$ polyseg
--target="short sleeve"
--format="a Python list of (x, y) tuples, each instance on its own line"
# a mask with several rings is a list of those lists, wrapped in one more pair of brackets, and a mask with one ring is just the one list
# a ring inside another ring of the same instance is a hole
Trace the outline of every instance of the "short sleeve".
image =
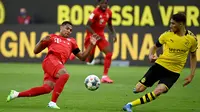
[(72, 53), (75, 55), (80, 52), (80, 49), (79, 49), (75, 39), (72, 39)]
[(198, 42), (196, 37), (195, 36), (192, 42), (192, 45), (190, 49), (190, 52), (195, 52), (198, 48)]
[(156, 43), (156, 46), (159, 47), (161, 47), (164, 43), (165, 45), (166, 37), (165, 39), (166, 35), (166, 31), (165, 33), (161, 34)]
[(162, 33), (164, 34), (161, 34), (158, 40), (160, 44), (165, 44), (166, 39), (165, 36), (166, 38), (166, 33)]
[(52, 42), (56, 36), (57, 35), (52, 34), (48, 35), (50, 36), (50, 42)]
[(89, 21), (94, 22), (94, 21), (97, 17), (98, 13), (96, 9), (90, 14), (89, 19)]
[(55, 35), (54, 34), (50, 34), (49, 37), (50, 38), (42, 43), (47, 45), (47, 46), (51, 45), (51, 44), (54, 40)]

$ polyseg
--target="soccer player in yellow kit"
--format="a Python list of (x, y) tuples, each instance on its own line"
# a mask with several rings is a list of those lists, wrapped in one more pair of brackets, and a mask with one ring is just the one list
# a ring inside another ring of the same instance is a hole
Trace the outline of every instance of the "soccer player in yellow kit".
[[(190, 54), (190, 63), (191, 73), (185, 79), (185, 83), (182, 85), (184, 86), (188, 85), (192, 80), (195, 74), (196, 65), (197, 61), (196, 56), (197, 44), (197, 40), (193, 33), (190, 31), (186, 30), (185, 26), (186, 22), (186, 16), (182, 13), (177, 13), (172, 16), (170, 22), (170, 31), (165, 32), (161, 35), (156, 43), (153, 47), (151, 47), (149, 54), (149, 58), (150, 62), (154, 62), (156, 63), (152, 66), (150, 68), (137, 84), (133, 91), (135, 93), (143, 92), (147, 87), (151, 87), (154, 83), (158, 81), (158, 84), (155, 89), (151, 92), (146, 94), (140, 98), (126, 104), (123, 108), (123, 110), (128, 112), (132, 112), (132, 107), (150, 102), (154, 100), (159, 96), (162, 94), (167, 92), (173, 85), (178, 79), (182, 70), (183, 69), (187, 59), (188, 54)], [(164, 46), (163, 53), (158, 57), (154, 55), (157, 49), (163, 45)]]

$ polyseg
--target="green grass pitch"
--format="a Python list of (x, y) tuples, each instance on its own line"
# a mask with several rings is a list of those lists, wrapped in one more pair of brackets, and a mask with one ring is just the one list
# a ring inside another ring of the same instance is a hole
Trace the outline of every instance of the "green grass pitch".
[[(148, 69), (150, 67), (111, 67), (109, 74), (111, 78), (115, 80), (114, 84), (101, 84), (100, 88), (96, 91), (90, 91), (86, 89), (83, 83), (86, 76), (90, 74), (95, 74), (100, 77), (101, 77), (103, 66), (72, 65), (66, 65), (66, 67), (71, 76), (66, 85), (63, 92), (59, 98), (57, 103), (61, 110), (56, 110), (47, 108), (47, 104), (51, 98), (51, 94), (44, 95), (36, 97), (28, 98), (20, 98), (7, 103), (6, 98), (11, 89), (19, 91), (25, 90), (35, 86), (41, 86), (43, 79), (43, 72), (40, 64), (24, 64), (20, 63), (16, 64), (12, 63), (7, 64), (3, 63), (0, 63), (0, 112), (17, 112), (15, 111), (24, 112), (57, 112), (55, 111), (64, 112), (122, 112), (122, 108), (126, 103), (142, 96), (146, 93), (152, 91), (155, 86), (145, 91), (144, 93), (134, 94), (132, 92), (133, 87)], [(168, 93), (161, 96), (157, 99), (151, 103), (139, 106), (133, 109), (134, 112), (200, 112), (200, 69), (196, 69), (196, 75), (192, 83), (186, 87), (182, 86), (184, 78), (190, 73), (190, 69), (184, 69), (179, 79), (175, 85), (171, 89)]]

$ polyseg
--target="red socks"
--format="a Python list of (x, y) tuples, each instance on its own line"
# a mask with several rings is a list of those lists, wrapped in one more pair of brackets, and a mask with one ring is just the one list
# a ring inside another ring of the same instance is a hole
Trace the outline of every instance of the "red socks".
[(43, 86), (32, 88), (26, 91), (22, 92), (19, 93), (18, 97), (29, 97), (36, 96), (49, 93), (53, 90), (52, 89), (49, 85), (45, 84)]
[[(52, 90), (52, 89), (49, 85), (45, 84), (43, 86), (32, 88), (26, 91), (22, 92), (19, 93), (18, 97), (27, 97), (38, 96), (44, 94), (50, 93)], [(69, 75), (68, 74), (64, 74), (59, 77), (59, 78), (56, 82), (52, 96), (52, 100), (51, 101), (56, 103), (57, 100), (64, 87), (64, 86), (67, 81), (69, 77)]]
[(62, 74), (56, 82), (53, 92), (52, 96), (52, 100), (51, 101), (56, 103), (57, 100), (64, 87), (64, 86), (67, 81), (69, 77), (69, 75), (67, 74), (63, 74), (63, 76)]
[(104, 59), (104, 75), (107, 75), (108, 73), (109, 68), (110, 68), (112, 57), (112, 53), (107, 53)]

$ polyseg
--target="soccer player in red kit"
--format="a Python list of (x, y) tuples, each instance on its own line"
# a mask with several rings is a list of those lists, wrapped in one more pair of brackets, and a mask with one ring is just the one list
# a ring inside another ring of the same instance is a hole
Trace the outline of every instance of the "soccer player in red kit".
[[(111, 10), (107, 7), (108, 5), (108, 0), (98, 0), (99, 5), (91, 14), (88, 21), (87, 26), (86, 36), (84, 46), (85, 44), (85, 48), (88, 48), (90, 41), (90, 36), (92, 35), (96, 35), (102, 38), (95, 44), (99, 47), (99, 49), (105, 54), (104, 63), (104, 70), (103, 75), (101, 81), (103, 83), (113, 83), (113, 79), (112, 81), (108, 76), (108, 72), (111, 64), (112, 56), (112, 51), (109, 42), (105, 39), (104, 30), (106, 26), (107, 23), (108, 25), (108, 27), (111, 32), (111, 37), (113, 37), (113, 40), (115, 43), (116, 39), (116, 34), (114, 29), (112, 25), (112, 14)], [(96, 47), (94, 47), (86, 61), (88, 62), (92, 62), (94, 58), (95, 48)], [(72, 59), (73, 59), (73, 54), (69, 57)]]
[(71, 53), (72, 53), (80, 59), (80, 60), (85, 61), (87, 57), (96, 43), (98, 39), (98, 37), (93, 35), (91, 35), (89, 46), (87, 48), (84, 52), (80, 52), (80, 51), (74, 38), (70, 37), (69, 37), (72, 32), (72, 25), (69, 21), (64, 21), (60, 27), (60, 35), (50, 34), (51, 35), (45, 37), (37, 43), (37, 44), (34, 50), (34, 53), (37, 54), (39, 53), (47, 47), (48, 47), (48, 52), (45, 58), (42, 63), (42, 67), (44, 72), (44, 81), (42, 86), (32, 88), (28, 90), (22, 92), (18, 92), (12, 89), (9, 96), (8, 94), (7, 101), (11, 101), (13, 99), (21, 97), (31, 97), (50, 93), (53, 89), (51, 101), (48, 103), (48, 107), (57, 109), (61, 109), (56, 105), (57, 100), (63, 89), (65, 84), (67, 81), (69, 77), (69, 75), (64, 65), (68, 59)]

